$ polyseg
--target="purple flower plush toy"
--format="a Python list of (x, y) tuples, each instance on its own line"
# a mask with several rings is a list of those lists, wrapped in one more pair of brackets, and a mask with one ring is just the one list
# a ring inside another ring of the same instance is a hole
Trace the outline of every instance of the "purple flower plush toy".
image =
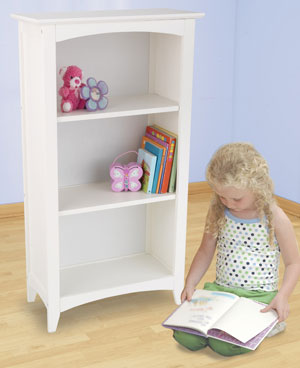
[(87, 100), (86, 103), (86, 109), (90, 111), (102, 110), (106, 108), (108, 104), (108, 98), (105, 96), (108, 92), (108, 88), (107, 84), (103, 81), (101, 81), (97, 82), (96, 79), (91, 77), (87, 79), (87, 85), (81, 88), (80, 92), (81, 98)]

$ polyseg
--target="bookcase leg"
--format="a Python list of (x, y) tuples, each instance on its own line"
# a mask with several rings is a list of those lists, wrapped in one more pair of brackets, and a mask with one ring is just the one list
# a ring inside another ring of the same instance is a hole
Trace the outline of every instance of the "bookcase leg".
[(179, 289), (179, 288), (175, 289), (173, 291), (174, 300), (177, 305), (180, 305), (181, 303), (181, 296), (182, 288)]
[(27, 282), (27, 301), (30, 302), (34, 302), (36, 297), (37, 293), (29, 284), (29, 282)]
[(51, 333), (56, 331), (58, 324), (60, 316), (60, 313), (58, 309), (56, 308), (52, 308), (48, 307), (47, 312), (47, 322), (48, 332)]

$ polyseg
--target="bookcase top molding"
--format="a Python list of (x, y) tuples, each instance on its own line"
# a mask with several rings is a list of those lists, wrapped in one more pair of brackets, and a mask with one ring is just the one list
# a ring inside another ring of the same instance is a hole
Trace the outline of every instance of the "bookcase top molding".
[(205, 14), (203, 13), (179, 10), (171, 9), (124, 9), (122, 10), (89, 11), (81, 12), (68, 12), (46, 13), (31, 13), (27, 14), (23, 13), (15, 14), (11, 14), (12, 18), (22, 21), (38, 24), (66, 24), (92, 22), (108, 22), (131, 21), (142, 21), (165, 20), (177, 20), (202, 18)]

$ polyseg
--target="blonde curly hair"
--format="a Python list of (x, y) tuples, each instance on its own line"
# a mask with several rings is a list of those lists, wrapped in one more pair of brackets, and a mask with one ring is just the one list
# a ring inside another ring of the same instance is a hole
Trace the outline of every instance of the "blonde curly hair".
[[(267, 226), (269, 230), (269, 242), (272, 247), (274, 244), (274, 229), (272, 207), (275, 202), (273, 191), (273, 182), (269, 175), (269, 169), (266, 161), (251, 144), (239, 142), (224, 145), (215, 152), (207, 167), (206, 174), (207, 181), (213, 189), (215, 185), (232, 186), (241, 189), (247, 189), (252, 191), (255, 197), (255, 205), (261, 222)], [(217, 238), (219, 231), (225, 224), (225, 218), (224, 213), (225, 207), (218, 195), (214, 192), (209, 211), (206, 224), (205, 231), (210, 233)]]

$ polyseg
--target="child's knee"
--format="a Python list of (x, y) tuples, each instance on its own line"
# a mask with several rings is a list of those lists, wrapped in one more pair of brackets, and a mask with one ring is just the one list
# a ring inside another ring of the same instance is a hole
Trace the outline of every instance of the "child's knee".
[(212, 350), (224, 356), (231, 356), (240, 355), (251, 351), (251, 350), (232, 344), (222, 341), (212, 338), (208, 338), (208, 344)]
[(182, 345), (190, 350), (194, 351), (202, 349), (206, 347), (207, 345), (207, 339), (198, 335), (196, 335), (188, 333), (182, 331), (174, 330), (173, 332), (173, 336), (176, 341)]

